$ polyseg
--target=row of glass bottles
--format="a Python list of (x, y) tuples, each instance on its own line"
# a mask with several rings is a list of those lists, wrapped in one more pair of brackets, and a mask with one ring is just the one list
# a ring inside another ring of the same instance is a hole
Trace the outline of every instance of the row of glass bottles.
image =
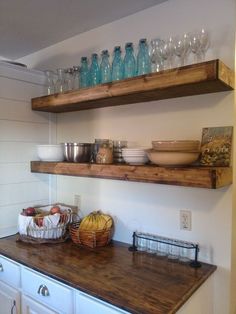
[(126, 78), (130, 78), (139, 75), (147, 74), (151, 72), (151, 65), (148, 46), (146, 39), (140, 39), (139, 44), (139, 49), (136, 59), (134, 55), (133, 43), (130, 42), (125, 44), (125, 55), (123, 60), (122, 57), (122, 53), (120, 45), (114, 48), (114, 55), (112, 65), (110, 63), (108, 50), (103, 50), (101, 56), (101, 62), (99, 66), (98, 55), (93, 52), (91, 59), (91, 65), (89, 68), (88, 57), (82, 57), (80, 67), (78, 66), (66, 70), (62, 69), (57, 69), (57, 79), (54, 86), (54, 76), (52, 71), (46, 71), (48, 90), (48, 94), (59, 93), (69, 90), (94, 86), (101, 83), (107, 83), (113, 81), (118, 81)]
[(133, 43), (127, 43), (125, 47), (125, 55), (124, 60), (122, 60), (121, 53), (121, 47), (117, 45), (114, 49), (114, 56), (113, 60), (112, 65), (110, 65), (109, 58), (109, 54), (108, 50), (102, 50), (102, 59), (99, 67), (98, 60), (98, 56), (96, 53), (92, 54), (92, 60), (90, 69), (89, 69), (87, 57), (81, 57), (80, 80), (80, 88), (94, 86), (101, 83), (107, 83), (113, 81), (118, 81), (126, 78), (130, 78), (139, 75), (146, 74), (151, 72), (151, 66), (148, 48), (147, 41), (146, 39), (141, 39), (139, 43), (139, 49), (137, 57), (137, 62), (134, 56), (133, 47)]

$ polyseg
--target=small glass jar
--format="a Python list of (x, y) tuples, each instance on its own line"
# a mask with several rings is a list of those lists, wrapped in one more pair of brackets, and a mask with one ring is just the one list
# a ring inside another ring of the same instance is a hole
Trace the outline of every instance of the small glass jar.
[(94, 158), (97, 164), (112, 164), (113, 162), (113, 143), (111, 140), (107, 139), (95, 139), (94, 152)]

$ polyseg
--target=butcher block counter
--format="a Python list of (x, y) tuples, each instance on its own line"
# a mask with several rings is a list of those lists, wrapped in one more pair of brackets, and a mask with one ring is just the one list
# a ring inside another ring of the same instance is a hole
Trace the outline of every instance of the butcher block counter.
[(114, 242), (109, 246), (92, 250), (79, 247), (69, 240), (68, 242), (57, 244), (30, 244), (16, 241), (17, 236), (12, 236), (0, 239), (0, 254), (65, 284), (118, 307), (131, 313), (140, 314), (166, 314), (175, 313), (216, 269), (216, 266), (202, 263), (202, 267), (195, 269), (187, 265), (167, 260), (167, 259), (140, 252), (129, 252), (127, 245), (118, 242)]

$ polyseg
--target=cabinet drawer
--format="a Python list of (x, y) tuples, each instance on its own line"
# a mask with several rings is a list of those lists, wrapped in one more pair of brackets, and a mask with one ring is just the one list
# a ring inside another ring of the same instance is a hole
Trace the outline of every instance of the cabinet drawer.
[(57, 309), (61, 313), (73, 313), (73, 290), (52, 279), (41, 274), (22, 267), (21, 279), (22, 281), (22, 289), (24, 293), (32, 297), (36, 300), (43, 304), (47, 305), (51, 308)]
[(20, 266), (12, 261), (4, 257), (0, 256), (0, 280), (14, 287), (20, 287)]
[(122, 310), (107, 303), (90, 296), (80, 292), (76, 292), (76, 314), (128, 314), (128, 312)]

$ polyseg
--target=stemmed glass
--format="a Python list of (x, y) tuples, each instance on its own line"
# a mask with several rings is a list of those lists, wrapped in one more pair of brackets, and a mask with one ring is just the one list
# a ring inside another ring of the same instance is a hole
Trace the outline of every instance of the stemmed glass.
[(157, 48), (157, 53), (159, 56), (162, 61), (163, 59), (163, 66), (164, 70), (169, 69), (172, 67), (174, 52), (174, 47), (173, 40), (171, 37), (167, 40), (161, 40), (163, 41), (159, 42), (159, 46)]
[(163, 65), (163, 60), (160, 51), (163, 44), (163, 40), (157, 38), (152, 40), (151, 39), (150, 47), (150, 51), (151, 69), (152, 72), (158, 72), (162, 70), (163, 70), (164, 66)]
[(201, 31), (191, 33), (190, 36), (190, 45), (191, 51), (194, 55), (194, 58), (195, 62), (200, 62), (204, 60), (205, 60), (205, 55), (210, 45), (209, 34), (205, 29), (201, 29)]
[(187, 33), (184, 34), (184, 35), (176, 37), (174, 41), (174, 51), (175, 55), (179, 58), (179, 62), (178, 66), (183, 66), (186, 64), (188, 53), (189, 55), (190, 47), (190, 42), (189, 37)]

